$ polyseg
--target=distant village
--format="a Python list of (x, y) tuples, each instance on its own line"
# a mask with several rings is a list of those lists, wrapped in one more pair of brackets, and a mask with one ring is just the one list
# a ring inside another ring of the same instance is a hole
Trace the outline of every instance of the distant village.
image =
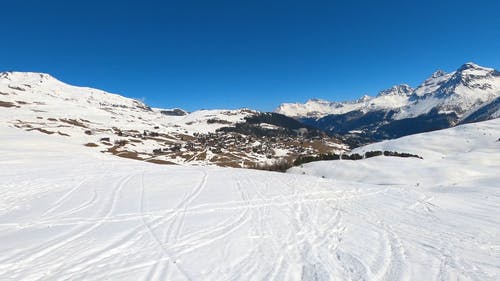
[[(300, 156), (309, 156), (342, 151), (342, 147), (336, 139), (320, 137), (284, 136), (267, 137), (220, 131), (212, 133), (196, 133), (192, 135), (184, 134), (166, 134), (146, 130), (141, 133), (137, 131), (124, 131), (114, 128), (114, 132), (118, 139), (114, 140), (113, 149), (108, 149), (108, 151), (118, 155), (125, 151), (139, 151), (140, 144), (152, 141), (156, 142), (151, 150), (138, 153), (138, 158), (141, 154), (148, 160), (166, 161), (164, 163), (208, 162), (219, 166), (242, 167), (248, 167), (280, 160), (292, 161)], [(108, 138), (100, 138), (101, 143), (109, 144), (112, 140)]]

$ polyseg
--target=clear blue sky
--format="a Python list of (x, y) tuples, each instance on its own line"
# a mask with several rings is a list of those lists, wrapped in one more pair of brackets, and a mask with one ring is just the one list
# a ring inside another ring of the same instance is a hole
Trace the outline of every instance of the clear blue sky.
[(83, 1), (19, 0), (0, 2), (1, 39), (0, 44), (0, 70), (47, 72), (70, 84), (94, 87), (136, 98), (144, 98), (149, 105), (160, 107), (180, 107), (190, 110), (205, 108), (232, 108), (247, 107), (271, 111), (282, 102), (302, 102), (310, 98), (322, 98), (332, 100), (354, 99), (366, 93), (373, 95), (382, 89), (403, 82), (415, 86), (437, 69), (451, 71), (468, 61), (500, 69), (500, 0), (411, 1), (400, 0), (344, 1), (203, 0), (155, 1), (102, 1), (88, 0)]

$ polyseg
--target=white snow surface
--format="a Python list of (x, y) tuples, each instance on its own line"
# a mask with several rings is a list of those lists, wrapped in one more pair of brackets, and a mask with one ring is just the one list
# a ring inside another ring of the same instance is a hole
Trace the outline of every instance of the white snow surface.
[(442, 131), (412, 136), (359, 149), (384, 148), (421, 154), (425, 160), (382, 157), (356, 161), (339, 161), (310, 163), (285, 174), (241, 169), (157, 165), (105, 155), (68, 141), (65, 137), (36, 134), (0, 124), (0, 280), (500, 280), (500, 202), (499, 177), (500, 121), (495, 120)]
[(355, 161), (347, 160), (314, 162), (288, 170), (292, 174), (317, 176), (334, 181), (336, 186), (346, 182), (377, 185), (383, 190), (380, 197), (360, 200), (356, 204), (357, 209), (351, 211), (365, 214), (367, 219), (378, 225), (388, 226), (398, 237), (405, 256), (410, 261), (413, 274), (418, 262), (415, 258), (420, 257), (427, 261), (428, 270), (412, 276), (411, 280), (499, 280), (500, 276), (500, 205), (500, 119), (495, 119), (490, 121), (460, 126), (450, 129), (409, 136), (366, 146), (352, 151), (359, 153), (376, 150), (386, 150), (419, 154), (424, 159), (389, 157), (377, 157)]

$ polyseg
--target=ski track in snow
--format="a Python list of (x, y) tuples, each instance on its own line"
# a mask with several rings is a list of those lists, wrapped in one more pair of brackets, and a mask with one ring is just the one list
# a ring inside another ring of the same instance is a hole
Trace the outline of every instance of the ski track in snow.
[[(268, 180), (249, 175), (244, 171), (236, 171), (224, 192), (233, 192), (237, 200), (219, 203), (199, 203), (198, 199), (203, 195), (212, 173), (219, 174), (216, 170), (200, 168), (202, 174), (194, 172), (190, 175), (200, 181), (172, 207), (165, 205), (163, 210), (150, 213), (148, 208), (149, 188), (143, 183), (153, 171), (134, 172), (130, 175), (117, 177), (116, 184), (109, 186), (109, 190), (100, 187), (90, 201), (84, 199), (74, 208), (63, 205), (93, 180), (86, 180), (71, 188), (43, 214), (40, 225), (34, 224), (33, 228), (59, 224), (64, 226), (67, 219), (73, 219), (68, 229), (46, 239), (36, 239), (35, 246), (28, 244), (19, 249), (2, 251), (0, 275), (7, 278), (30, 280), (50, 278), (55, 280), (76, 279), (106, 280), (137, 277), (146, 280), (240, 280), (329, 280), (334, 276), (347, 280), (413, 280), (417, 275), (413, 273), (404, 240), (396, 229), (375, 212), (363, 207), (362, 201), (385, 195), (390, 188), (369, 186), (366, 190), (327, 190), (328, 182), (319, 178), (315, 184), (310, 177), (305, 182), (295, 177), (290, 180), (281, 175), (267, 174)], [(356, 251), (341, 243), (350, 230), (347, 221), (353, 218), (357, 220), (355, 224), (377, 238), (369, 245), (374, 254), (365, 256), (362, 251)], [(136, 189), (138, 204), (135, 214), (127, 212), (123, 220), (128, 226), (118, 231), (105, 231), (107, 225), (121, 224), (119, 207), (122, 193)], [(452, 253), (444, 254), (453, 248), (427, 252), (440, 262), (436, 280), (453, 279), (447, 272), (450, 266), (465, 268)], [(185, 228), (186, 220), (197, 220), (196, 215), (211, 212), (225, 213), (218, 223), (189, 232)], [(97, 209), (97, 215), (89, 223), (74, 224), (80, 217), (72, 217), (87, 211), (91, 214)], [(229, 245), (231, 239), (249, 240), (247, 249), (232, 249)], [(419, 194), (413, 204), (407, 207), (411, 211), (424, 204), (428, 198)], [(149, 247), (151, 256), (140, 250), (136, 253), (127, 249), (137, 244)], [(221, 258), (210, 261), (213, 248), (220, 248)], [(482, 280), (464, 271), (458, 275), (471, 280)], [(201, 256), (205, 256), (203, 272), (196, 265)], [(2, 229), (21, 233), (31, 227), (14, 230), (2, 226)], [(94, 239), (99, 240), (98, 244), (92, 245), (85, 242)], [(166, 187), (176, 182), (168, 180)], [(282, 189), (283, 195), (273, 195)], [(82, 253), (79, 244), (87, 248)], [(70, 254), (73, 249), (80, 249), (74, 254)], [(232, 252), (239, 252), (234, 259)]]
[[(200, 167), (162, 166), (104, 156), (83, 153), (69, 144), (49, 145), (50, 137), (24, 133), (21, 143), (18, 138), (3, 137), (0, 149), (0, 163), (8, 163), (0, 169), (0, 280), (500, 280), (500, 223), (498, 219), (500, 196), (495, 185), (499, 180), (489, 171), (486, 178), (468, 166), (458, 176), (470, 176), (433, 183), (428, 180), (416, 187), (412, 182), (391, 182), (391, 176), (368, 178), (370, 183), (350, 182), (341, 177), (343, 162), (314, 163), (305, 167), (304, 171), (315, 171), (319, 175), (284, 174), (249, 170)], [(340, 179), (318, 176), (326, 170)], [(22, 142), (37, 142), (38, 146), (23, 146)], [(491, 169), (484, 161), (479, 170)], [(7, 136), (18, 132), (6, 130)], [(415, 176), (408, 173), (407, 180)]]
[[(59, 224), (63, 226), (68, 219), (73, 219), (68, 229), (48, 238), (12, 251), (3, 251), (0, 272), (3, 277), (25, 280), (47, 278), (58, 280), (71, 279), (93, 279), (98, 280), (140, 276), (145, 280), (233, 280), (237, 279), (252, 280), (328, 280), (334, 276), (347, 280), (411, 280), (417, 275), (412, 275), (411, 264), (403, 240), (397, 232), (383, 217), (363, 207), (362, 200), (385, 195), (390, 188), (369, 187), (365, 190), (325, 190), (326, 181), (318, 178), (315, 184), (310, 178), (305, 182), (295, 177), (290, 180), (281, 175), (268, 174), (269, 181), (248, 174), (244, 171), (235, 171), (237, 175), (227, 184), (236, 197), (234, 201), (208, 204), (198, 203), (197, 199), (203, 195), (212, 173), (219, 174), (216, 170), (200, 168), (201, 174), (194, 172), (189, 176), (196, 177), (199, 182), (172, 207), (165, 205), (165, 210), (150, 215), (147, 202), (149, 190), (144, 181), (153, 171), (134, 172), (126, 176), (120, 175), (109, 189), (99, 188), (90, 201), (83, 199), (76, 207), (65, 206), (64, 202), (78, 195), (76, 191), (85, 189), (92, 180), (86, 180), (71, 188), (46, 211), (42, 213), (40, 225), (34, 224), (33, 228)], [(367, 226), (365, 230), (378, 238), (370, 246), (375, 254), (366, 256), (342, 244), (344, 237), (349, 234), (348, 218), (356, 218), (357, 227)], [(123, 223), (136, 222), (119, 232), (104, 232), (106, 223), (112, 225), (121, 223), (119, 209), (121, 194), (135, 189), (138, 202), (136, 213), (126, 213)], [(218, 223), (188, 233), (185, 228), (186, 220), (197, 220), (196, 215), (216, 212), (226, 213)], [(434, 257), (440, 262), (436, 280), (448, 279), (447, 271), (451, 265), (459, 266), (459, 258), (450, 253), (442, 254), (450, 249), (434, 251)], [(228, 245), (233, 238), (239, 240), (249, 240), (248, 249), (238, 254), (235, 260), (227, 252), (233, 251)], [(134, 258), (135, 253), (126, 249), (137, 244), (146, 245), (154, 252), (144, 260), (144, 250), (138, 252), (143, 258)], [(80, 217), (71, 217), (86, 210), (91, 214), (97, 209), (97, 216), (87, 223), (74, 224)], [(205, 252), (208, 266), (201, 273), (190, 255), (200, 257)], [(81, 252), (70, 254), (72, 250), (92, 239), (99, 239), (100, 243)], [(215, 264), (210, 263), (210, 250), (214, 247), (222, 248), (222, 259), (214, 259)], [(430, 199), (419, 193), (415, 201), (407, 210), (413, 210)], [(481, 280), (464, 272), (461, 276), (471, 280)], [(278, 189), (284, 189), (283, 195), (274, 195)], [(21, 228), (16, 232), (23, 232), (27, 228)], [(169, 179), (166, 188), (172, 183)]]

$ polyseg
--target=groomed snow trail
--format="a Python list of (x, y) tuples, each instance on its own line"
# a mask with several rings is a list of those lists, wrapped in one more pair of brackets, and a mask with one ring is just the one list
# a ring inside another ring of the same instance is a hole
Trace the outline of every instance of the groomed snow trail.
[[(446, 186), (429, 188), (404, 184), (366, 184), (302, 175), (273, 173), (249, 170), (196, 167), (164, 166), (88, 153), (76, 146), (55, 142), (49, 137), (2, 127), (0, 158), (0, 280), (458, 280), (498, 280), (500, 276), (500, 223), (498, 219), (500, 196), (498, 188), (484, 183), (482, 189), (473, 189), (467, 181), (453, 190)], [(475, 184), (481, 183), (481, 177), (475, 177)]]

